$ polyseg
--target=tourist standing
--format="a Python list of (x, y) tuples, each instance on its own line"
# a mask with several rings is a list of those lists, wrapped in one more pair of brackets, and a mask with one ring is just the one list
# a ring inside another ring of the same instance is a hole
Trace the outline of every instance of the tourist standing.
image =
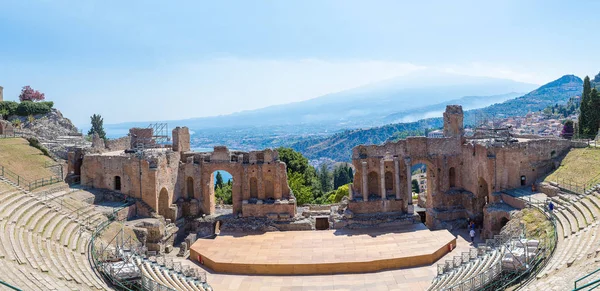
[(551, 214), (552, 214), (554, 209), (554, 205), (551, 200), (548, 205), (548, 208)]
[(471, 242), (474, 243), (475, 236), (475, 232), (474, 228), (471, 228), (469, 233), (471, 238)]

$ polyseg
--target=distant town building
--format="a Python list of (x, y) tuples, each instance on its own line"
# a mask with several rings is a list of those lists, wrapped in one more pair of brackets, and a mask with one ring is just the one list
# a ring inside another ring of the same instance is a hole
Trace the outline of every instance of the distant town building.
[(429, 132), (427, 136), (429, 138), (443, 138), (444, 136), (442, 131), (440, 130), (436, 130)]

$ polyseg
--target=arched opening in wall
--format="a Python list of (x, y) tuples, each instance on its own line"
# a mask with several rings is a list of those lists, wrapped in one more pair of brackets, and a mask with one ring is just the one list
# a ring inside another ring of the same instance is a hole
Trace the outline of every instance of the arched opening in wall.
[(115, 176), (114, 179), (114, 190), (119, 191), (121, 191), (121, 177), (119, 176)]
[(488, 200), (487, 201), (489, 194), (488, 185), (486, 181), (482, 176), (478, 180), (477, 200), (476, 200), (478, 204), (478, 209), (484, 210), (483, 209), (483, 208), (487, 202)]
[(456, 177), (455, 168), (453, 167), (452, 166), (449, 170), (449, 187), (451, 188), (456, 187)]
[(377, 197), (381, 197), (381, 195), (379, 190), (380, 180), (379, 182), (379, 177), (378, 173), (373, 171), (368, 174), (368, 192), (369, 196)]
[(509, 221), (510, 220), (505, 217), (502, 217), (500, 221), (500, 229), (502, 229)]
[(258, 199), (258, 191), (257, 178), (255, 177), (251, 177), (250, 180), (250, 198), (253, 199)]
[(167, 189), (163, 187), (160, 192), (159, 195), (158, 204), (157, 211), (158, 209), (158, 214), (163, 216), (167, 219), (170, 219), (169, 208), (171, 204), (169, 200), (169, 194)]
[(232, 201), (233, 177), (229, 172), (221, 170), (213, 172), (213, 180), (215, 199), (217, 205), (231, 205)]
[(526, 177), (527, 176), (523, 175), (520, 177), (521, 185), (521, 186), (525, 186), (526, 184)]
[(385, 174), (385, 185), (386, 195), (394, 194), (394, 177), (392, 172), (390, 171), (386, 171)]
[(420, 207), (426, 208), (427, 194), (429, 190), (428, 177), (428, 166), (424, 163), (416, 163), (411, 168), (411, 175), (412, 173), (411, 181), (412, 185), (411, 186), (412, 192), (413, 204), (416, 204)]
[(506, 217), (501, 217), (498, 221), (491, 226), (492, 229), (491, 230), (493, 234), (499, 234), (501, 230), (509, 221), (510, 220)]
[(186, 181), (187, 198), (189, 199), (193, 199), (194, 197), (194, 181), (193, 177), (188, 177)]
[(265, 199), (270, 200), (274, 200), (274, 184), (272, 180), (267, 180), (264, 180), (264, 187), (265, 195)]

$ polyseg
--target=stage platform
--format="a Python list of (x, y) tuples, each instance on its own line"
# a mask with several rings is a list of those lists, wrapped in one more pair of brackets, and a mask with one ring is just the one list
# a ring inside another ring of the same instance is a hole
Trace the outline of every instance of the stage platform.
[(269, 232), (257, 234), (241, 233), (222, 233), (214, 239), (198, 239), (190, 248), (190, 259), (196, 261), (217, 272), (237, 274), (290, 275), (305, 275), (372, 272), (384, 270), (430, 265), (449, 252), (449, 245), (456, 246), (456, 237), (446, 230), (430, 231), (422, 224), (413, 224), (408, 226), (389, 228), (375, 228), (355, 230), (288, 231), (282, 232)]

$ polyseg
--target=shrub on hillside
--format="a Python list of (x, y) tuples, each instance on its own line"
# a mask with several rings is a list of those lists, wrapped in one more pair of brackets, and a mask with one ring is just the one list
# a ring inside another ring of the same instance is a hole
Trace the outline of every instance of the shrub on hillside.
[(24, 101), (19, 104), (17, 110), (16, 109), (16, 114), (20, 116), (25, 116), (41, 114), (45, 114), (51, 111), (51, 107), (50, 107), (45, 103), (50, 103), (48, 102), (39, 102), (39, 103), (28, 101)]
[(40, 143), (38, 139), (31, 137), (29, 138), (27, 138), (29, 145), (38, 149), (46, 156), (51, 157), (49, 151)]
[(6, 110), (7, 114), (6, 115), (8, 116), (17, 114), (16, 113), (17, 109), (19, 105), (20, 104), (14, 101), (1, 101), (0, 104), (0, 110)]

